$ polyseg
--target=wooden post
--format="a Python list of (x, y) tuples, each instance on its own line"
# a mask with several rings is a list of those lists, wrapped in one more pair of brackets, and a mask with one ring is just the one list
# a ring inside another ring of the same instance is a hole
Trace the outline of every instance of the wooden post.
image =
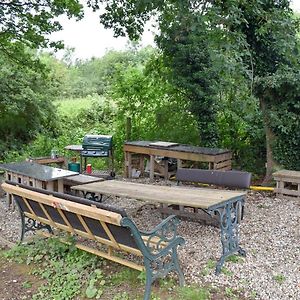
[(144, 174), (144, 155), (140, 155), (140, 169), (141, 175), (143, 178)]
[(125, 177), (130, 178), (132, 177), (132, 154), (129, 152), (125, 152)]
[(182, 160), (181, 159), (177, 159), (177, 169), (182, 168)]
[(46, 189), (50, 191), (54, 191), (54, 185), (53, 181), (50, 181), (46, 183)]
[(168, 180), (168, 160), (166, 157), (164, 160), (164, 179), (167, 180)]
[(154, 180), (154, 167), (155, 159), (154, 161), (155, 156), (154, 155), (150, 155), (150, 179), (153, 180)]

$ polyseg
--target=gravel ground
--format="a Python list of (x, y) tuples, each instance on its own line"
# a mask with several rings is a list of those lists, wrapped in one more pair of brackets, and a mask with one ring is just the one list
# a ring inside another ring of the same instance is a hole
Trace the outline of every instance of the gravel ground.
[[(187, 284), (196, 284), (238, 290), (245, 298), (252, 299), (274, 300), (291, 299), (300, 300), (300, 199), (290, 200), (277, 198), (271, 193), (253, 192), (249, 190), (246, 202), (245, 215), (240, 227), (240, 244), (247, 253), (246, 258), (241, 258), (236, 261), (225, 262), (224, 271), (218, 276), (214, 275), (214, 262), (220, 257), (221, 249), (219, 229), (215, 227), (202, 225), (198, 223), (182, 220), (179, 226), (179, 234), (185, 238), (186, 244), (178, 250)], [(108, 198), (103, 202), (124, 207), (129, 215), (134, 219), (140, 229), (149, 229), (160, 223), (162, 219), (155, 206), (150, 203), (130, 199)], [(0, 202), (0, 244), (3, 238), (14, 242), (19, 233), (20, 223), (17, 212), (12, 212), (6, 208), (5, 197)], [(154, 183), (159, 185), (174, 184), (170, 182), (161, 181)], [(138, 180), (147, 184), (148, 179)]]

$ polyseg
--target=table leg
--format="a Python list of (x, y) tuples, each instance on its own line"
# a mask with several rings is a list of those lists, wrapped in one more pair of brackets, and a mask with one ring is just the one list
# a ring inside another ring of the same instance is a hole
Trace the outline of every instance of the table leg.
[(164, 179), (167, 180), (168, 180), (168, 160), (166, 157), (164, 160)]
[(151, 180), (154, 180), (154, 171), (155, 157), (154, 155), (150, 155), (150, 174), (149, 176)]
[(209, 211), (210, 214), (215, 213), (219, 216), (219, 221), (221, 232), (222, 253), (221, 257), (217, 263), (216, 270), (216, 274), (219, 274), (224, 263), (227, 257), (237, 252), (240, 256), (246, 256), (246, 252), (239, 245), (239, 227), (238, 229), (239, 224), (238, 219), (239, 221), (239, 215), (241, 208), (244, 204), (244, 200), (243, 198), (237, 199), (229, 201), (224, 203), (220, 206), (216, 206)]
[(144, 177), (144, 168), (145, 170), (144, 163), (144, 158), (145, 160), (144, 155), (140, 155), (140, 167), (141, 177)]
[(64, 193), (64, 190), (63, 179), (59, 179), (57, 182), (57, 186), (58, 192), (63, 193)]
[(125, 177), (130, 178), (132, 177), (132, 154), (129, 152), (125, 152)]
[(177, 169), (182, 168), (182, 160), (181, 159), (177, 159)]

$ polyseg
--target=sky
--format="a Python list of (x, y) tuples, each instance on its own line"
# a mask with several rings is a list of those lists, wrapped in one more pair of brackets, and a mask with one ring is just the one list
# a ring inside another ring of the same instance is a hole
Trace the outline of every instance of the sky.
[[(68, 19), (67, 17), (63, 16), (58, 19), (63, 27), (63, 30), (52, 34), (50, 38), (53, 40), (63, 40), (66, 47), (75, 48), (74, 57), (84, 60), (93, 57), (101, 57), (109, 50), (113, 49), (118, 50), (122, 50), (126, 49), (126, 45), (128, 45), (129, 39), (125, 37), (113, 38), (113, 30), (105, 29), (103, 25), (100, 24), (99, 19), (99, 12), (95, 13), (90, 9), (86, 7), (85, 10), (85, 15), (83, 19), (79, 21), (72, 19)], [(154, 36), (149, 24), (146, 28), (142, 37), (141, 46), (154, 45)], [(64, 49), (56, 54), (57, 57), (61, 58), (64, 52)]]
[[(102, 57), (107, 51), (112, 49), (117, 50), (125, 50), (128, 43), (128, 39), (124, 37), (113, 38), (113, 30), (106, 29), (99, 23), (99, 13), (94, 13), (90, 8), (85, 8), (85, 17), (81, 20), (76, 22), (74, 18), (70, 20), (66, 17), (58, 18), (64, 29), (51, 35), (51, 40), (63, 40), (66, 47), (76, 48), (72, 58), (85, 60), (94, 57)], [(144, 46), (150, 45), (154, 46), (154, 35), (149, 24), (146, 29), (142, 38), (141, 45)], [(300, 0), (293, 0), (291, 6), (296, 11), (300, 12)], [(58, 58), (62, 58), (64, 50), (60, 50), (56, 55)]]

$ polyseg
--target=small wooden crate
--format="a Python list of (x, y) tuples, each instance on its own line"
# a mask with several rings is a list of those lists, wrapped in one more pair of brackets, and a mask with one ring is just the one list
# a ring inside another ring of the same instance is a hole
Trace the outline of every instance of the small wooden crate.
[(300, 199), (300, 171), (282, 170), (279, 171), (274, 173), (273, 174), (274, 179), (276, 182), (276, 187), (274, 190), (278, 196), (282, 196), (286, 198), (290, 198), (295, 199), (295, 198)]

